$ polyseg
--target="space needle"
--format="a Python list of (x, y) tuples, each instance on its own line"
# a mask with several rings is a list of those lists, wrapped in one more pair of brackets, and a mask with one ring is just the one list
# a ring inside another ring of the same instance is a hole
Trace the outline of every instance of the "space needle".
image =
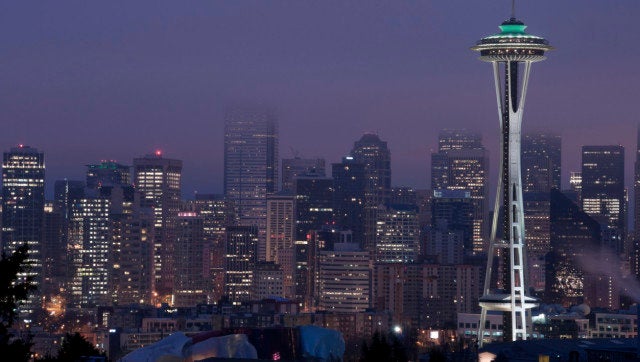
[[(515, 18), (514, 6), (512, 1), (512, 17), (501, 24), (499, 33), (482, 38), (470, 49), (480, 52), (480, 60), (491, 63), (493, 69), (499, 120), (501, 158), (497, 191), (488, 250), (488, 259), (483, 294), (479, 301), (481, 314), (478, 336), (478, 342), (481, 347), (485, 338), (485, 326), (488, 311), (502, 311), (505, 315), (503, 324), (505, 341), (510, 340), (527, 339), (527, 335), (530, 331), (531, 309), (538, 305), (537, 299), (527, 296), (526, 278), (525, 237), (521, 173), (521, 125), (527, 87), (532, 63), (545, 60), (545, 52), (552, 49), (547, 40), (538, 36), (527, 34), (525, 24)], [(501, 260), (501, 265), (494, 271), (494, 259), (497, 255)]]

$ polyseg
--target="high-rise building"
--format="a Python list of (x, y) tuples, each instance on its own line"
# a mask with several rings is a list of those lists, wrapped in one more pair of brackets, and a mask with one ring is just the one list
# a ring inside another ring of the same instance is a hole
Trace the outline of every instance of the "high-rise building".
[(473, 253), (480, 253), (487, 250), (485, 224), (487, 199), (488, 157), (486, 151), (481, 143), (481, 135), (472, 133), (459, 131), (458, 132), (451, 131), (440, 135), (446, 139), (439, 140), (441, 150), (431, 155), (431, 182), (433, 190), (465, 190), (470, 191), (474, 206), (473, 247)]
[(550, 190), (546, 192), (527, 192), (523, 194), (524, 213), (524, 220), (526, 227), (525, 234), (527, 256), (529, 286), (539, 293), (545, 290), (545, 256), (550, 250)]
[(314, 246), (309, 244), (311, 232), (331, 223), (333, 215), (333, 181), (331, 178), (315, 176), (304, 176), (296, 178), (294, 183), (295, 193), (295, 209), (296, 237), (295, 270), (296, 298), (303, 299), (309, 287), (308, 254)]
[(210, 282), (210, 259), (208, 254), (209, 248), (204, 233), (204, 218), (199, 216), (196, 212), (180, 212), (177, 217), (176, 230), (175, 255), (175, 267), (174, 288), (173, 292), (174, 300), (174, 306), (179, 307), (189, 307), (208, 302), (207, 298), (211, 289)]
[[(592, 217), (614, 230), (617, 235), (613, 236), (623, 241), (626, 230), (626, 201), (624, 183), (624, 147), (616, 145), (612, 146), (582, 146), (582, 180), (581, 197), (583, 210)], [(623, 250), (614, 250), (619, 253)]]
[(233, 202), (237, 210), (240, 225), (250, 226), (254, 225), (258, 227), (258, 260), (266, 260), (266, 200), (267, 194), (276, 192), (278, 183), (278, 126), (277, 119), (270, 111), (250, 109), (232, 109), (225, 116), (224, 162), (224, 192), (227, 199)]
[(132, 184), (131, 174), (131, 170), (130, 166), (120, 164), (112, 160), (106, 161), (102, 160), (99, 164), (91, 164), (87, 165), (86, 180), (86, 186), (90, 189), (95, 189), (101, 186), (126, 186)]
[(257, 262), (257, 252), (258, 234), (257, 227), (253, 226), (229, 226), (226, 231), (227, 236), (225, 258), (225, 295), (232, 303), (237, 304), (251, 299), (255, 266)]
[(141, 207), (153, 208), (154, 222), (154, 264), (155, 286), (160, 296), (165, 296), (173, 291), (173, 284), (174, 268), (173, 263), (175, 235), (175, 225), (181, 202), (181, 183), (182, 161), (173, 159), (164, 158), (160, 150), (155, 153), (134, 159), (134, 180), (135, 186), (142, 194)]
[(320, 158), (312, 159), (307, 159), (297, 157), (290, 159), (282, 159), (282, 183), (281, 192), (293, 192), (295, 178), (299, 176), (311, 173), (319, 176), (324, 177), (326, 173), (325, 168), (325, 160)]
[(45, 207), (43, 227), (42, 250), (42, 255), (43, 265), (42, 276), (41, 293), (43, 297), (49, 300), (53, 297), (60, 295), (65, 286), (66, 276), (66, 241), (63, 237), (63, 219), (61, 214), (54, 211), (52, 203), (48, 202)]
[(545, 298), (547, 302), (561, 304), (566, 306), (584, 303), (584, 294), (585, 274), (578, 261), (587, 252), (591, 250), (598, 250), (601, 242), (601, 228), (598, 222), (583, 211), (563, 194), (557, 190), (552, 190), (550, 196), (550, 232), (551, 250), (546, 257), (546, 267)]
[(420, 232), (417, 215), (417, 209), (415, 206), (401, 205), (390, 205), (386, 211), (379, 213), (377, 224), (377, 233), (375, 251), (375, 261), (386, 263), (411, 263), (417, 261), (420, 254)]
[[(20, 145), (3, 154), (2, 177), (2, 227), (1, 250), (7, 253), (12, 253), (20, 246), (27, 245), (29, 249), (26, 262), (30, 269), (18, 274), (19, 278), (32, 277), (37, 288), (42, 284), (42, 254), (42, 244), (45, 200), (44, 195), (45, 164), (44, 153), (28, 146)], [(36, 291), (31, 294), (26, 303), (21, 306), (20, 313), (26, 316), (33, 312), (34, 308), (39, 307), (39, 297), (40, 293)]]
[(333, 216), (333, 178), (313, 176), (301, 176), (296, 179), (294, 188), (295, 206), (296, 240), (306, 240), (308, 232), (312, 230), (320, 229), (323, 225), (331, 223)]
[(377, 134), (364, 134), (359, 140), (355, 142), (351, 154), (356, 162), (364, 164), (365, 180), (364, 213), (363, 217), (364, 229), (364, 240), (363, 245), (365, 250), (371, 251), (375, 249), (376, 225), (379, 212), (384, 211), (384, 205), (388, 205), (391, 188), (391, 153), (387, 146), (387, 142), (381, 140)]
[(438, 256), (440, 264), (462, 264), (465, 255), (473, 255), (473, 232), (474, 206), (470, 191), (462, 190), (435, 190), (432, 200), (432, 217), (430, 237), (426, 247), (426, 255)]
[(525, 134), (522, 140), (522, 172), (523, 192), (548, 192), (552, 188), (561, 189), (561, 140), (560, 136), (548, 134)]
[[(501, 138), (500, 143), (501, 152), (499, 180), (489, 245), (487, 273), (483, 297), (479, 299), (482, 310), (478, 337), (480, 346), (484, 341), (487, 310), (497, 310), (505, 313), (505, 340), (527, 339), (531, 329), (527, 316), (536, 304), (536, 299), (526, 296), (527, 290), (525, 274), (526, 262), (524, 257), (525, 239), (521, 163), (521, 128), (525, 97), (532, 63), (545, 59), (545, 52), (552, 49), (544, 38), (525, 33), (526, 26), (512, 14), (511, 18), (500, 25), (501, 33), (482, 38), (471, 50), (480, 52), (480, 60), (492, 63), (500, 123)], [(496, 252), (502, 252), (503, 269), (500, 278), (501, 290), (492, 289), (491, 284), (493, 259)], [(498, 229), (503, 230), (498, 239)], [(501, 205), (502, 212), (498, 212)]]
[(109, 282), (112, 303), (118, 305), (141, 304), (151, 305), (154, 289), (153, 260), (154, 238), (154, 221), (152, 209), (140, 207), (141, 195), (131, 186), (103, 186), (100, 191), (111, 200), (110, 213), (111, 242), (109, 260), (111, 264)]
[(334, 191), (333, 208), (334, 212), (333, 219), (337, 226), (343, 229), (352, 231), (353, 241), (362, 244), (364, 240), (364, 229), (363, 225), (365, 189), (366, 182), (365, 175), (365, 165), (355, 161), (353, 157), (348, 156), (343, 158), (342, 162), (332, 164), (332, 175), (334, 182)]
[(267, 222), (266, 261), (278, 264), (283, 272), (283, 295), (288, 298), (292, 298), (295, 294), (294, 293), (295, 253), (295, 230), (294, 196), (282, 193), (269, 195), (267, 199)]
[(640, 279), (640, 124), (637, 129), (636, 146), (636, 157), (634, 165), (634, 175), (633, 190), (634, 194), (633, 199), (634, 211), (633, 220), (634, 224), (633, 243), (633, 251), (630, 255), (631, 263), (631, 268), (637, 279)]
[(101, 195), (74, 200), (72, 206), (69, 227), (69, 246), (73, 276), (68, 291), (70, 295), (70, 305), (77, 307), (93, 307), (110, 305), (109, 279), (111, 264), (111, 249), (112, 243), (111, 236), (110, 212), (111, 200)]
[(218, 194), (196, 194), (193, 208), (203, 220), (204, 231), (204, 235), (207, 240), (210, 262), (211, 272), (210, 276), (212, 283), (210, 292), (209, 300), (214, 301), (220, 300), (224, 294), (224, 260), (226, 240), (226, 228), (229, 226), (237, 225), (237, 217), (235, 210), (231, 201), (225, 199), (224, 195)]
[(362, 312), (370, 307), (370, 297), (371, 269), (369, 252), (361, 250), (357, 243), (335, 243), (332, 250), (318, 252), (318, 274), (317, 280), (320, 309), (338, 313), (351, 313)]

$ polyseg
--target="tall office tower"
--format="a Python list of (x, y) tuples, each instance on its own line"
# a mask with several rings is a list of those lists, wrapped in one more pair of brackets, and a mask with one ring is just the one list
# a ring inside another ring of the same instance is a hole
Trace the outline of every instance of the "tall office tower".
[(295, 256), (295, 229), (294, 196), (282, 193), (267, 196), (267, 218), (266, 261), (278, 264), (283, 272), (283, 296), (287, 298), (293, 298), (295, 294), (294, 292)]
[[(45, 201), (44, 194), (45, 163), (43, 153), (34, 148), (21, 145), (4, 152), (2, 171), (2, 244), (1, 250), (7, 253), (12, 253), (19, 247), (26, 244), (29, 249), (26, 262), (29, 266), (29, 270), (18, 274), (20, 279), (32, 277), (35, 285), (39, 288), (42, 282), (42, 231)], [(32, 313), (39, 305), (40, 291), (34, 291), (20, 308), (20, 314), (26, 316)]]
[(435, 190), (432, 202), (432, 215), (431, 230), (429, 241), (426, 245), (425, 255), (438, 256), (440, 264), (462, 264), (465, 255), (473, 255), (473, 234), (474, 206), (470, 191), (462, 190)]
[(488, 156), (481, 142), (481, 138), (479, 134), (461, 130), (450, 130), (440, 132), (439, 151), (431, 155), (431, 182), (433, 190), (469, 190), (474, 203), (474, 214), (473, 247), (474, 253), (480, 253), (487, 250), (485, 231), (487, 188), (488, 162)]
[(100, 188), (103, 195), (111, 200), (110, 207), (110, 224), (112, 241), (110, 248), (110, 265), (109, 286), (112, 303), (118, 305), (141, 304), (151, 305), (154, 290), (153, 259), (154, 237), (154, 218), (152, 209), (140, 207), (141, 195), (131, 186), (104, 186)]
[(322, 177), (326, 176), (325, 165), (325, 160), (320, 158), (314, 159), (305, 159), (297, 157), (290, 159), (282, 159), (282, 183), (281, 192), (293, 192), (295, 178), (299, 176), (311, 173), (316, 174)]
[(60, 295), (65, 286), (66, 272), (66, 244), (63, 235), (63, 219), (61, 214), (54, 211), (52, 203), (48, 202), (45, 206), (43, 225), (42, 254), (43, 263), (41, 293), (43, 297), (48, 301)]
[(207, 298), (211, 288), (210, 283), (210, 261), (208, 253), (209, 249), (204, 233), (204, 219), (193, 212), (180, 212), (177, 219), (176, 228), (175, 256), (174, 299), (174, 306), (179, 307), (190, 307), (200, 304), (208, 303)]
[(338, 230), (330, 225), (324, 225), (321, 229), (309, 231), (308, 242), (303, 248), (299, 248), (296, 256), (299, 258), (296, 267), (296, 297), (300, 300), (304, 311), (309, 312), (314, 312), (319, 308), (320, 293), (317, 275), (319, 271), (320, 252), (334, 250), (334, 245), (338, 243), (353, 243), (351, 231)]
[(235, 109), (227, 113), (225, 121), (224, 158), (224, 192), (227, 199), (233, 202), (238, 212), (240, 225), (250, 226), (254, 225), (258, 227), (259, 236), (258, 253), (258, 260), (265, 260), (266, 254), (266, 200), (267, 194), (276, 192), (278, 183), (278, 127), (276, 117), (269, 112), (250, 110)]
[[(585, 212), (614, 231), (611, 237), (620, 241), (611, 240), (610, 245), (623, 245), (626, 231), (626, 201), (624, 183), (624, 148), (620, 146), (583, 146), (582, 151), (582, 207)], [(618, 254), (624, 250), (615, 250)]]
[(203, 219), (204, 227), (204, 234), (208, 244), (211, 270), (211, 277), (212, 283), (210, 293), (209, 300), (214, 301), (220, 300), (224, 294), (224, 259), (226, 240), (226, 228), (229, 226), (237, 225), (237, 219), (232, 202), (225, 199), (224, 195), (218, 194), (195, 194), (194, 209)]
[(560, 304), (567, 306), (582, 303), (584, 299), (585, 274), (579, 263), (580, 258), (586, 253), (592, 251), (600, 252), (601, 236), (601, 228), (598, 222), (584, 212), (568, 198), (557, 190), (552, 190), (550, 196), (550, 226), (551, 250), (546, 257), (546, 271), (545, 298), (548, 302)]
[(74, 201), (71, 211), (71, 217), (69, 227), (68, 245), (71, 262), (74, 272), (68, 291), (71, 304), (76, 307), (90, 307), (110, 305), (109, 278), (111, 263), (110, 255), (112, 242), (111, 237), (111, 228), (109, 215), (110, 207), (110, 201), (107, 197), (87, 197)]
[(433, 190), (467, 190), (471, 192), (471, 196), (474, 204), (474, 214), (473, 247), (474, 253), (480, 253), (487, 250), (485, 230), (487, 188), (488, 158), (485, 150), (481, 149), (468, 149), (466, 150), (453, 150), (432, 154), (432, 186)]
[[(522, 181), (521, 176), (521, 127), (523, 111), (531, 64), (545, 59), (544, 53), (552, 49), (545, 39), (525, 33), (526, 26), (516, 18), (512, 10), (512, 17), (500, 25), (501, 33), (483, 38), (471, 49), (480, 52), (480, 60), (492, 63), (496, 90), (498, 109), (500, 115), (501, 149), (500, 174), (489, 246), (487, 276), (485, 280), (484, 296), (479, 300), (482, 308), (479, 332), (479, 345), (483, 343), (487, 310), (499, 310), (508, 314), (505, 320), (505, 340), (527, 339), (531, 324), (527, 315), (536, 304), (536, 300), (526, 296), (527, 288), (524, 274), (526, 262), (524, 258), (525, 237)], [(491, 289), (491, 282), (493, 259), (496, 251), (502, 252), (503, 268), (500, 280), (502, 290)], [(498, 228), (503, 231), (498, 239)], [(498, 212), (501, 206), (504, 212)], [(504, 75), (501, 80), (502, 71)]]
[(418, 260), (420, 253), (420, 231), (419, 227), (416, 207), (408, 205), (389, 205), (386, 211), (380, 212), (378, 217), (376, 233), (377, 232), (375, 251), (375, 261), (386, 263), (411, 263)]
[(337, 313), (353, 313), (362, 312), (370, 307), (370, 295), (371, 269), (369, 252), (361, 250), (357, 243), (336, 243), (331, 251), (319, 251), (318, 272), (319, 308), (325, 310)]
[(364, 164), (365, 180), (364, 215), (363, 214), (364, 230), (364, 240), (363, 245), (365, 250), (373, 251), (375, 248), (376, 222), (378, 218), (378, 213), (385, 210), (380, 209), (380, 205), (387, 205), (389, 201), (391, 186), (391, 155), (386, 142), (381, 140), (377, 134), (364, 134), (361, 139), (355, 142), (351, 154), (356, 162)]
[(332, 223), (333, 211), (333, 181), (331, 178), (315, 176), (298, 176), (294, 183), (295, 193), (295, 206), (296, 240), (296, 263), (295, 272), (296, 298), (303, 299), (309, 282), (307, 277), (308, 273), (307, 267), (308, 256), (305, 251), (309, 249), (310, 231), (321, 229), (325, 225)]
[(141, 207), (153, 208), (154, 220), (154, 264), (155, 286), (158, 293), (161, 297), (169, 294), (173, 289), (173, 278), (174, 274), (173, 261), (175, 236), (174, 234), (177, 215), (180, 209), (181, 197), (181, 183), (182, 161), (173, 159), (164, 158), (160, 150), (155, 153), (134, 159), (134, 185), (142, 194)]
[(632, 270), (637, 279), (640, 279), (640, 126), (638, 126), (637, 134), (636, 155), (634, 166), (634, 181), (633, 186), (634, 196), (633, 200), (634, 208), (634, 213), (633, 218), (634, 226), (633, 251), (630, 256)]
[(296, 240), (306, 240), (309, 231), (319, 229), (324, 225), (332, 222), (333, 214), (333, 178), (314, 176), (299, 176), (295, 182), (295, 206)]
[(522, 171), (524, 220), (526, 227), (525, 234), (527, 257), (529, 285), (538, 292), (544, 291), (544, 257), (550, 248), (549, 239), (549, 193), (552, 188), (560, 190), (561, 186), (561, 138), (555, 135), (545, 134), (528, 134), (523, 136), (522, 145)]
[(356, 162), (353, 157), (348, 156), (343, 158), (342, 162), (332, 164), (332, 176), (334, 180), (333, 219), (338, 227), (352, 231), (353, 241), (362, 244), (364, 240), (364, 229), (362, 221), (364, 216), (364, 203), (366, 179), (365, 178), (365, 164)]
[(123, 165), (111, 160), (108, 161), (104, 160), (97, 164), (91, 164), (87, 165), (86, 180), (86, 186), (90, 189), (95, 189), (101, 186), (124, 186), (131, 185), (132, 183), (130, 166)]
[(545, 289), (545, 256), (550, 250), (550, 200), (549, 191), (545, 192), (527, 192), (523, 194), (524, 212), (524, 220), (526, 227), (525, 234), (528, 270), (527, 269), (529, 286), (537, 292), (543, 292)]
[(522, 174), (523, 192), (548, 192), (552, 188), (561, 189), (561, 140), (560, 136), (548, 134), (525, 134), (522, 140)]
[(251, 295), (255, 266), (258, 261), (257, 256), (258, 231), (256, 226), (229, 226), (226, 231), (227, 235), (225, 259), (225, 294), (231, 302), (237, 305), (241, 304), (241, 302), (251, 300)]

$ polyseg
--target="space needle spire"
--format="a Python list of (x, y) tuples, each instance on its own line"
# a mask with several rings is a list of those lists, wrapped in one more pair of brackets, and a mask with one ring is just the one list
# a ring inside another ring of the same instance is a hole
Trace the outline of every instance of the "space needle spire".
[[(480, 60), (491, 63), (493, 68), (497, 104), (498, 108), (500, 137), (500, 164), (498, 184), (488, 251), (488, 258), (483, 295), (480, 299), (481, 315), (478, 336), (479, 346), (485, 342), (485, 324), (488, 311), (500, 311), (504, 313), (504, 340), (526, 339), (530, 333), (530, 312), (537, 304), (537, 300), (527, 295), (526, 279), (525, 236), (521, 173), (521, 126), (527, 88), (532, 63), (545, 60), (545, 52), (552, 49), (547, 40), (541, 37), (527, 34), (525, 24), (515, 18), (515, 1), (512, 1), (512, 17), (500, 24), (500, 33), (482, 38), (471, 49), (480, 53)], [(501, 259), (501, 267), (494, 269), (494, 260), (496, 256)]]

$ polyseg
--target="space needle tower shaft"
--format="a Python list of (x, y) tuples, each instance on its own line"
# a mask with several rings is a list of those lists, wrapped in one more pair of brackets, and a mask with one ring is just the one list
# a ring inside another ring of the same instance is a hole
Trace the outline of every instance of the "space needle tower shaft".
[[(487, 267), (483, 295), (480, 299), (481, 317), (478, 334), (478, 341), (481, 346), (485, 339), (485, 325), (488, 311), (500, 311), (505, 313), (504, 330), (505, 340), (526, 339), (530, 329), (528, 314), (537, 304), (537, 299), (527, 296), (526, 279), (525, 237), (521, 169), (521, 129), (523, 112), (531, 67), (532, 63), (545, 60), (545, 52), (552, 49), (544, 38), (525, 33), (526, 26), (514, 16), (512, 7), (512, 17), (500, 25), (500, 33), (483, 38), (471, 49), (480, 52), (480, 60), (491, 63), (493, 68), (495, 88), (499, 120), (500, 140), (500, 158), (498, 186), (488, 250)], [(502, 267), (494, 271), (494, 258), (497, 254), (501, 257)], [(498, 282), (492, 286), (492, 280)]]

